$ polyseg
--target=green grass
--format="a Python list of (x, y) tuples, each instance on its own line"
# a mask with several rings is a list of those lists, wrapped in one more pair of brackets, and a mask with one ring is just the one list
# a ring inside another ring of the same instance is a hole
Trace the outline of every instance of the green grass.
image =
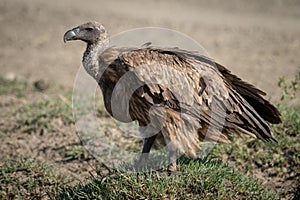
[(27, 81), (23, 80), (17, 80), (19, 79), (12, 80), (8, 80), (0, 76), (0, 86), (1, 84), (0, 91), (0, 95), (4, 95), (13, 94), (17, 97), (20, 98), (25, 97), (27, 93), (34, 90), (34, 89), (29, 86)]
[(72, 110), (71, 105), (65, 102), (66, 97), (60, 96), (49, 99), (45, 99), (39, 100), (35, 102), (21, 106), (20, 108), (16, 109), (15, 113), (17, 121), (17, 126), (16, 124), (15, 129), (20, 129), (24, 132), (30, 133), (35, 131), (40, 130), (47, 131), (55, 129), (55, 127), (52, 123), (55, 119), (59, 120), (64, 125), (69, 125), (73, 122), (72, 115)]
[(254, 179), (230, 168), (223, 165), (222, 163), (209, 160), (193, 160), (182, 157), (179, 161), (179, 171), (171, 176), (165, 173), (161, 172), (129, 173), (114, 171), (109, 174), (103, 174), (99, 172), (98, 176), (89, 178), (88, 182), (72, 186), (68, 183), (67, 178), (56, 173), (54, 168), (32, 159), (23, 159), (7, 162), (2, 166), (0, 166), (0, 198), (25, 198), (38, 199), (47, 197), (54, 199), (276, 199), (275, 194), (270, 192), (261, 186), (261, 183)]
[(74, 187), (64, 189), (60, 195), (55, 198), (60, 199), (143, 199), (275, 199), (275, 195), (263, 188), (257, 180), (242, 174), (217, 162), (205, 160), (194, 160), (183, 158), (179, 160), (179, 171), (171, 176), (161, 172), (130, 173), (118, 172), (117, 171), (109, 175), (100, 175), (91, 179), (88, 184), (80, 184)]
[(0, 166), (0, 199), (40, 199), (46, 197), (50, 197), (54, 195), (58, 195), (62, 189), (68, 182), (66, 178), (62, 176), (55, 172), (56, 170), (51, 167), (33, 159), (26, 159), (22, 158), (11, 161), (6, 162)]
[[(55, 120), (60, 121), (57, 123), (61, 123), (66, 126), (70, 125), (73, 121), (72, 114), (72, 110), (71, 91), (64, 88), (58, 86), (54, 86), (44, 92), (41, 92), (24, 80), (8, 80), (0, 77), (0, 96), (8, 95), (12, 95), (20, 99), (28, 100), (31, 103), (20, 103), (21, 105), (16, 107), (12, 106), (12, 111), (7, 114), (14, 116), (17, 122), (15, 126), (1, 132), (14, 132), (18, 130), (23, 132), (30, 133), (37, 131), (42, 132), (52, 131), (56, 129), (56, 127), (53, 122)], [(7, 117), (4, 114), (3, 117)]]
[(66, 146), (62, 149), (61, 150), (61, 154), (63, 158), (63, 161), (80, 160), (86, 160), (94, 158), (90, 155), (86, 148), (81, 144), (77, 143), (79, 144), (71, 144)]

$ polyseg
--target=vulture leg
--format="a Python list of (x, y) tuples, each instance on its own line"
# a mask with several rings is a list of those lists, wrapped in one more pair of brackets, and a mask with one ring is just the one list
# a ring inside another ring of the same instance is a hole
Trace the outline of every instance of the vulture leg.
[(149, 155), (150, 150), (154, 142), (157, 135), (155, 135), (148, 138), (145, 138), (143, 142), (143, 146), (142, 153), (135, 166), (137, 168), (135, 169), (140, 169), (148, 165), (147, 164), (147, 163)]
[(176, 148), (172, 145), (171, 144), (168, 148), (170, 149), (168, 149), (169, 151), (169, 163), (170, 163), (168, 167), (168, 172), (171, 173), (176, 171), (177, 169), (177, 163), (176, 165), (177, 157), (177, 152)]

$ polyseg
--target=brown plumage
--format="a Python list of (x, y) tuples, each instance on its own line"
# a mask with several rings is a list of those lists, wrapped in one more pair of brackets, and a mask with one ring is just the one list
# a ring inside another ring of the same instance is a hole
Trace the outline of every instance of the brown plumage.
[(83, 57), (83, 65), (88, 73), (97, 81), (102, 91), (106, 109), (112, 116), (118, 120), (126, 122), (133, 120), (137, 120), (141, 126), (148, 126), (159, 132), (163, 137), (157, 137), (153, 134), (144, 139), (143, 153), (148, 153), (156, 138), (162, 138), (167, 143), (171, 141), (173, 145), (169, 145), (171, 164), (171, 169), (175, 170), (176, 164), (175, 151), (179, 150), (188, 156), (195, 157), (200, 147), (200, 143), (205, 138), (209, 140), (221, 142), (230, 142), (234, 133), (240, 136), (244, 134), (266, 141), (275, 141), (271, 134), (271, 129), (268, 123), (281, 123), (280, 114), (275, 107), (262, 97), (265, 93), (240, 79), (223, 66), (212, 60), (195, 52), (188, 51), (177, 48), (156, 48), (148, 44), (138, 48), (122, 48), (110, 47), (106, 49), (108, 39), (104, 27), (96, 22), (89, 22), (66, 32), (64, 36), (64, 41), (75, 40), (81, 40), (87, 42), (87, 48)]

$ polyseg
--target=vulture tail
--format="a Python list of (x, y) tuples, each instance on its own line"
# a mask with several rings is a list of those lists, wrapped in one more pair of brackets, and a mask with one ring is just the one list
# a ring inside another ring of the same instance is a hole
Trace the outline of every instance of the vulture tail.
[[(234, 91), (230, 91), (229, 93), (231, 97), (232, 98), (233, 98), (237, 101), (241, 102), (241, 112), (236, 116), (237, 114), (238, 113), (233, 114), (236, 115), (231, 117), (239, 117), (238, 118), (244, 123), (238, 124), (237, 123), (234, 127), (241, 131), (247, 133), (251, 133), (247, 135), (250, 135), (252, 133), (258, 138), (265, 141), (271, 141), (277, 143), (277, 141), (272, 137), (271, 132), (271, 128), (268, 124), (263, 117), (261, 117), (259, 113), (253, 108), (251, 104), (246, 101), (242, 96), (238, 94), (233, 94), (237, 92)], [(229, 119), (230, 121), (230, 117), (229, 115)]]
[(218, 69), (237, 92), (248, 102), (263, 119), (273, 124), (278, 124), (282, 122), (280, 117), (281, 117), (280, 113), (279, 112), (276, 107), (275, 107), (268, 101), (263, 98), (262, 95), (267, 95), (264, 92), (256, 88), (252, 85), (243, 81), (238, 77), (234, 75), (227, 69), (223, 66), (217, 63), (216, 64)]

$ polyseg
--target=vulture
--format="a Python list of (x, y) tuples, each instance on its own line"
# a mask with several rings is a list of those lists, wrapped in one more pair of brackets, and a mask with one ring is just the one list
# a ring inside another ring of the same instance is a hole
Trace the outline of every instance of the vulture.
[(272, 136), (272, 131), (269, 123), (274, 124), (281, 123), (280, 113), (269, 101), (263, 98), (264, 92), (239, 78), (226, 68), (212, 59), (202, 55), (196, 51), (189, 51), (175, 47), (156, 47), (148, 43), (139, 47), (108, 47), (108, 35), (103, 25), (97, 22), (89, 22), (67, 31), (64, 35), (64, 42), (75, 40), (81, 40), (87, 44), (82, 61), (84, 67), (87, 73), (95, 79), (103, 94), (105, 107), (112, 117), (123, 122), (137, 121), (140, 127), (144, 127), (143, 142), (142, 153), (136, 165), (146, 162), (151, 148), (155, 140), (164, 142), (167, 146), (169, 153), (169, 171), (176, 171), (176, 156), (178, 151), (189, 157), (196, 157), (204, 140), (223, 143), (230, 143), (234, 135), (241, 137), (246, 135), (266, 141), (277, 142)]

